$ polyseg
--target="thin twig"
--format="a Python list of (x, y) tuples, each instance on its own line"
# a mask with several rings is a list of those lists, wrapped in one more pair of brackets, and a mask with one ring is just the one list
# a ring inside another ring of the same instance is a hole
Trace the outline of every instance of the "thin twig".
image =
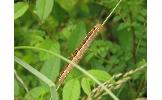
[(103, 26), (107, 21), (115, 10), (121, 2), (123, 0), (120, 0), (110, 13), (103, 22), (102, 25)]

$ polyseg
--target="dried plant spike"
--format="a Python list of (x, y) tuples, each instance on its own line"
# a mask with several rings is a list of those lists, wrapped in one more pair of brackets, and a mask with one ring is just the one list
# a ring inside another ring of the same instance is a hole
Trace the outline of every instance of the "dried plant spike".
[[(96, 24), (98, 25), (94, 25), (96, 26), (92, 29), (91, 30), (87, 35), (83, 41), (80, 45), (79, 48), (76, 49), (74, 53), (70, 58), (71, 61), (77, 64), (77, 62), (78, 64), (80, 60), (83, 56), (87, 49), (90, 45), (91, 43), (97, 35), (98, 32), (102, 29), (102, 25), (100, 24)], [(67, 64), (65, 67), (65, 68), (60, 75), (59, 79), (59, 83), (62, 84), (63, 84), (64, 81), (67, 76), (71, 71), (73, 68), (74, 67), (70, 64)]]
[[(123, 0), (119, 0), (119, 2), (117, 4), (106, 18), (103, 22), (102, 24), (98, 24), (92, 29), (91, 30), (85, 38), (84, 40), (74, 53), (70, 58), (71, 61), (77, 64), (77, 62), (78, 64), (80, 60), (89, 46), (93, 40), (97, 35), (97, 34), (101, 29), (103, 26), (107, 21), (112, 14), (121, 2)], [(74, 67), (70, 64), (67, 64), (65, 68), (60, 75), (59, 79), (59, 83), (62, 84), (63, 84), (64, 81), (67, 76), (71, 71), (73, 68)]]

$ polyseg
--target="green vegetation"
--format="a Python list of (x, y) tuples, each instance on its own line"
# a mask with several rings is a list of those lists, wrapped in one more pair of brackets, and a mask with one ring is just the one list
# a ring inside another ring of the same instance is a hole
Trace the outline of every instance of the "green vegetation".
[[(147, 7), (146, 0), (123, 0), (111, 16), (109, 20), (105, 23), (103, 28), (90, 46), (78, 65), (68, 60), (71, 55), (83, 40), (88, 32), (98, 23), (102, 23), (119, 1), (117, 0), (14, 0), (15, 6), (14, 4), (15, 43), (15, 69), (14, 92), (15, 100), (87, 100), (108, 100), (106, 99), (115, 100), (134, 100), (147, 97), (147, 73), (146, 69), (147, 63), (147, 34), (146, 29), (147, 25), (146, 16), (147, 16), (146, 9)], [(68, 62), (75, 67), (65, 80), (63, 85), (58, 84), (58, 79), (62, 69), (63, 69)]]

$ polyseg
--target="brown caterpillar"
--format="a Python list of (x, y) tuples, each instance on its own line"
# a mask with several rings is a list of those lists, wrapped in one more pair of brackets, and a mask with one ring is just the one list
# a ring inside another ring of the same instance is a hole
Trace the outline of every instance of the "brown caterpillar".
[[(96, 24), (98, 25), (94, 25), (96, 26), (92, 29), (91, 30), (87, 35), (83, 41), (80, 45), (79, 48), (78, 47), (70, 58), (71, 61), (77, 64), (77, 62), (78, 64), (80, 60), (84, 54), (91, 43), (97, 35), (97, 33), (101, 30), (102, 26), (101, 24)], [(73, 68), (74, 67), (70, 64), (67, 64), (61, 74), (60, 73), (59, 82), (61, 84), (63, 84), (64, 81), (67, 76), (71, 71)]]

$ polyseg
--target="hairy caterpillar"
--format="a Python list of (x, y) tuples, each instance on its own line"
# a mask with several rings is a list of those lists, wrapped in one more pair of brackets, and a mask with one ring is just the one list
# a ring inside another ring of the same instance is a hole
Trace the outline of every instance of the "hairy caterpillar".
[[(71, 61), (77, 64), (77, 62), (78, 64), (80, 60), (84, 54), (91, 43), (97, 35), (97, 33), (101, 30), (102, 26), (101, 24), (96, 24), (98, 25), (94, 25), (96, 26), (92, 29), (91, 30), (87, 35), (83, 41), (80, 45), (79, 48), (78, 47), (70, 58)], [(71, 71), (73, 68), (74, 67), (70, 64), (67, 64), (61, 74), (60, 73), (59, 82), (61, 84), (63, 84), (64, 81), (67, 76)]]

